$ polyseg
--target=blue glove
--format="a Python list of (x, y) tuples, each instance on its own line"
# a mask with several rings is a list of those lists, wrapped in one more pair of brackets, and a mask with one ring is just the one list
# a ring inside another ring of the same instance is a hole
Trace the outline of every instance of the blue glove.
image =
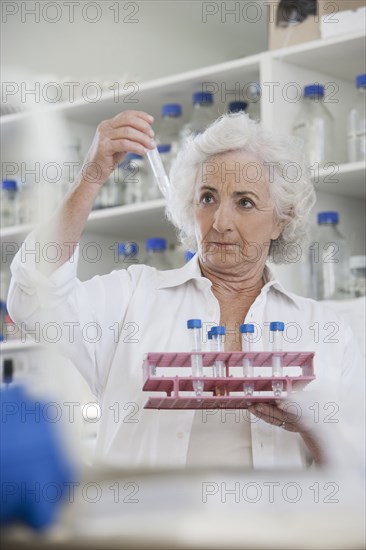
[(58, 438), (55, 424), (43, 417), (42, 410), (44, 403), (36, 402), (27, 395), (22, 387), (14, 386), (0, 390), (1, 415), (0, 422), (0, 455), (1, 489), (0, 524), (4, 525), (20, 521), (38, 530), (50, 526), (56, 519), (58, 510), (69, 493), (70, 485), (74, 480), (74, 471)]

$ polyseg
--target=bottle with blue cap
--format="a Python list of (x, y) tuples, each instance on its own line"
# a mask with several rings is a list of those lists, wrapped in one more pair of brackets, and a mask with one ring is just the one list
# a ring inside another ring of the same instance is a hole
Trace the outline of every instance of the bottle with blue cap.
[(181, 127), (182, 105), (175, 103), (169, 103), (162, 106), (161, 113), (162, 120), (156, 136), (156, 143), (159, 145), (170, 145), (172, 156), (175, 156), (177, 152), (179, 140), (179, 134)]
[[(253, 352), (254, 324), (248, 323), (246, 324), (241, 324), (239, 328), (240, 332), (242, 336), (242, 352)], [(243, 376), (249, 378), (253, 377), (254, 374), (252, 362), (250, 358), (246, 357), (243, 360)], [(244, 396), (252, 396), (254, 392), (254, 386), (253, 382), (245, 382), (243, 385)]]
[(261, 104), (260, 104), (262, 92), (261, 87), (259, 82), (255, 81), (248, 84), (246, 87), (245, 99), (248, 101), (248, 106), (247, 104), (246, 112), (251, 119), (259, 123), (261, 119)]
[[(277, 321), (270, 323), (270, 341), (272, 341), (272, 352), (274, 353), (283, 351), (283, 341), (284, 323)], [(283, 360), (282, 355), (274, 355), (272, 358), (272, 377), (283, 377)], [(274, 380), (272, 383), (272, 389), (275, 397), (280, 397), (282, 393), (283, 389), (283, 381), (279, 381)]]
[(6, 179), (2, 181), (1, 198), (1, 227), (7, 227), (12, 226), (18, 223), (18, 188), (16, 180)]
[(339, 212), (331, 211), (319, 212), (317, 217), (318, 225), (313, 241), (309, 249), (310, 273), (310, 293), (311, 297), (317, 300), (333, 300), (346, 299), (350, 297), (350, 282), (349, 247), (346, 240), (343, 236), (338, 227), (339, 221)]
[(186, 251), (184, 255), (185, 261), (186, 263), (190, 261), (195, 255), (196, 253), (192, 251)]
[(191, 135), (197, 135), (205, 131), (211, 122), (213, 122), (218, 115), (214, 110), (214, 97), (212, 93), (199, 91), (194, 93), (192, 98), (193, 102), (193, 110), (189, 122), (183, 126), (180, 135), (181, 144), (185, 139), (185, 138)]
[(307, 167), (313, 170), (324, 167), (324, 164), (336, 161), (333, 141), (334, 131), (334, 122), (333, 117), (324, 104), (325, 88), (319, 84), (311, 84), (304, 87), (303, 101), (293, 126), (293, 134), (304, 143), (306, 161)]
[(127, 268), (131, 265), (139, 263), (138, 254), (139, 248), (137, 243), (133, 242), (118, 242), (116, 248), (116, 260), (121, 268)]
[(169, 259), (167, 251), (167, 243), (166, 239), (159, 237), (154, 237), (146, 240), (146, 255), (142, 263), (150, 266), (155, 268), (159, 270), (165, 270), (172, 269), (173, 266)]
[(357, 96), (349, 113), (348, 120), (348, 161), (351, 162), (366, 161), (366, 74), (361, 74), (356, 77)]
[(129, 153), (119, 167), (118, 178), (118, 183), (124, 195), (123, 200), (123, 204), (129, 204), (138, 203), (149, 200), (148, 191), (148, 187), (149, 171), (147, 165), (146, 160), (143, 156), (133, 153)]
[(243, 101), (233, 101), (228, 104), (228, 112), (231, 113), (235, 113), (246, 112), (248, 105), (248, 103)]
[[(191, 340), (191, 352), (201, 352), (202, 346), (202, 321), (199, 319), (189, 319), (187, 322), (187, 329), (189, 329)], [(191, 354), (191, 359), (192, 377), (198, 378), (203, 377), (203, 369), (202, 356), (200, 355)], [(204, 386), (203, 380), (197, 380), (193, 382), (193, 388), (197, 397), (201, 397), (203, 392)]]

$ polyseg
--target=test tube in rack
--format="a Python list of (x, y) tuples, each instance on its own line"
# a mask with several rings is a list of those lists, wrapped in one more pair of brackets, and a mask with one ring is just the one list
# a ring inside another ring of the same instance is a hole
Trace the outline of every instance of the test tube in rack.
[[(225, 351), (224, 346), (225, 326), (215, 326), (211, 328), (212, 340), (212, 347), (213, 351), (220, 352)], [(226, 369), (225, 362), (221, 360), (216, 360), (213, 368), (214, 372), (214, 377), (219, 378), (224, 378), (226, 375)], [(222, 387), (215, 387), (215, 395), (226, 395), (226, 389)]]
[[(202, 332), (202, 323), (200, 319), (191, 319), (187, 321), (187, 328), (190, 329), (191, 337), (191, 348), (192, 352), (201, 352)], [(192, 376), (196, 378), (203, 377), (203, 370), (202, 355), (196, 355), (192, 353), (191, 358)], [(193, 387), (195, 391), (197, 397), (201, 397), (203, 392), (203, 386), (204, 388), (203, 380), (194, 380), (193, 383)]]
[[(272, 352), (283, 352), (283, 340), (284, 322), (270, 322), (270, 331), (272, 334)], [(275, 354), (272, 359), (272, 377), (283, 377), (283, 362), (282, 355), (277, 355)], [(282, 393), (283, 389), (283, 381), (278, 381), (274, 380), (272, 383), (272, 388), (273, 392), (276, 397), (280, 397)]]
[[(240, 324), (240, 332), (242, 336), (242, 352), (253, 352), (253, 344), (254, 324)], [(243, 377), (253, 378), (253, 367), (252, 362), (250, 358), (245, 357), (243, 360)], [(250, 382), (248, 381), (243, 384), (243, 391), (246, 396), (252, 396), (254, 392), (254, 385), (252, 381)]]

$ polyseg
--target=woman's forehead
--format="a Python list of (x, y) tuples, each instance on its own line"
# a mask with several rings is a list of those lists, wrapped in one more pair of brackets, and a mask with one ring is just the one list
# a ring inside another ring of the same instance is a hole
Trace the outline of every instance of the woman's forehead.
[(207, 184), (218, 186), (229, 185), (231, 186), (237, 184), (241, 186), (244, 184), (255, 188), (262, 187), (264, 189), (268, 187), (268, 176), (266, 167), (256, 154), (244, 151), (231, 151), (214, 155), (206, 159), (200, 166), (197, 172), (196, 184), (200, 186)]

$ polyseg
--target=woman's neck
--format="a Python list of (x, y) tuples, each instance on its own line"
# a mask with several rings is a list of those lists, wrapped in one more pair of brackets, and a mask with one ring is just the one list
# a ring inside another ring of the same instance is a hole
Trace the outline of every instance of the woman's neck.
[(211, 268), (204, 263), (200, 262), (201, 274), (212, 282), (212, 291), (219, 301), (231, 300), (235, 297), (237, 299), (253, 302), (260, 293), (261, 289), (264, 285), (263, 274), (265, 265), (254, 264), (251, 270), (244, 274), (239, 274), (234, 272), (228, 273), (218, 271)]

